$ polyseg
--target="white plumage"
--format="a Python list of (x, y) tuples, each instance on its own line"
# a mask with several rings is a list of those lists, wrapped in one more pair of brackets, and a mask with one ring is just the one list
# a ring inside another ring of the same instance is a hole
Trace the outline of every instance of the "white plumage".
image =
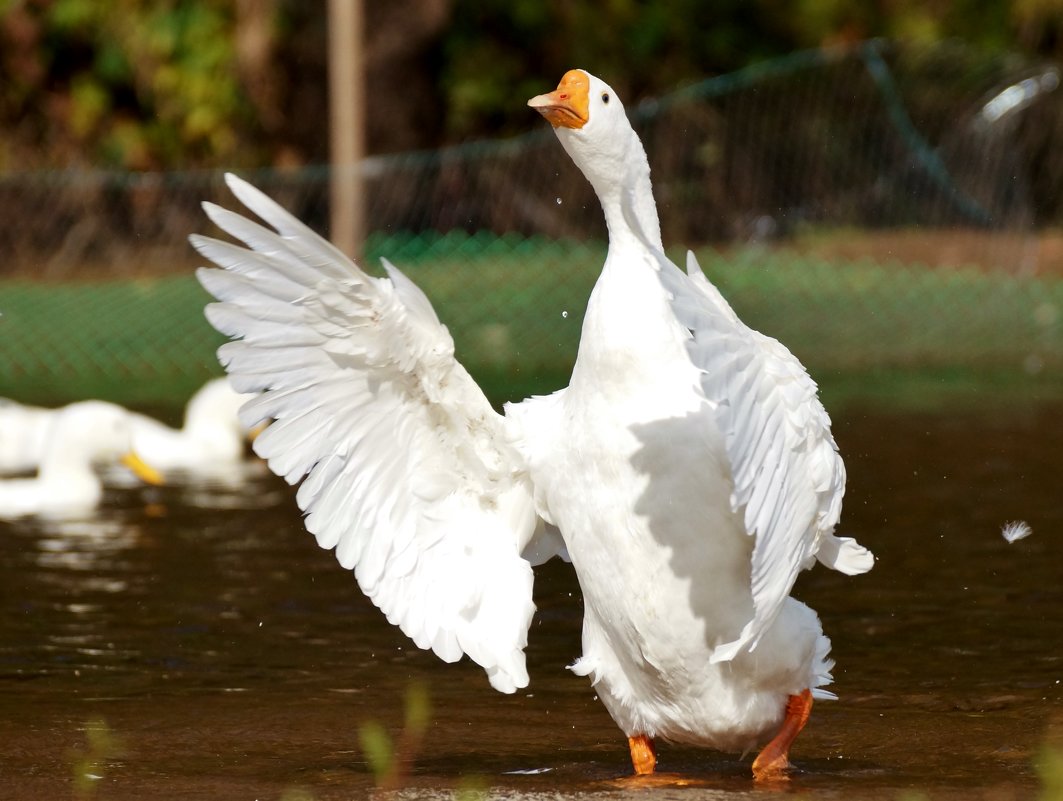
[(42, 407), (24, 405), (9, 399), (0, 399), (0, 475), (7, 475), (37, 471), (47, 441), (48, 431), (55, 410)]
[[(207, 381), (186, 404), (182, 428), (175, 429), (147, 415), (127, 410), (133, 450), (155, 469), (165, 471), (176, 470), (209, 475), (230, 475), (233, 465), (243, 460), (249, 433), (239, 422), (238, 409), (252, 396), (235, 393), (224, 378)], [(64, 410), (23, 405), (0, 398), (0, 475), (37, 471), (48, 445), (48, 436), (54, 418)]]
[(1002, 537), (1010, 544), (1011, 544), (1027, 537), (1032, 533), (1032, 529), (1027, 522), (1018, 520), (1005, 523), (1002, 527)]
[(133, 449), (155, 468), (165, 471), (178, 470), (196, 474), (229, 474), (234, 464), (243, 461), (249, 431), (240, 424), (238, 414), (240, 408), (251, 396), (238, 394), (230, 386), (226, 378), (207, 381), (187, 402), (181, 429), (175, 429), (147, 415), (131, 413)]
[(102, 483), (93, 470), (93, 465), (123, 462), (145, 481), (158, 484), (161, 480), (157, 472), (145, 465), (132, 451), (132, 427), (128, 412), (120, 406), (100, 401), (85, 401), (72, 404), (49, 414), (44, 435), (43, 451), (35, 478), (0, 479), (0, 519), (11, 519), (29, 515), (40, 515), (54, 517), (75, 517), (93, 513), (102, 496)]
[(520, 554), (538, 528), (525, 468), (505, 432), (503, 421), (453, 355), (453, 341), (420, 290), (389, 266), (390, 280), (373, 278), (251, 186), (230, 177), (232, 190), (245, 204), (277, 229), (279, 235), (211, 204), (206, 211), (218, 225), (255, 248), (255, 252), (196, 236), (195, 247), (227, 270), (200, 270), (200, 281), (222, 302), (208, 307), (208, 318), (222, 333), (241, 338), (218, 351), (237, 391), (263, 394), (243, 407), (242, 420), (248, 426), (275, 420), (254, 442), (254, 450), (291, 484), (307, 476), (296, 497), (310, 532), (355, 574), (363, 591), (419, 646), (453, 662), (466, 653), (486, 670), (493, 686), (508, 693), (528, 683), (523, 651), (533, 611), (531, 566)]
[(798, 572), (817, 560), (849, 574), (868, 570), (874, 558), (852, 540), (833, 537), (846, 476), (815, 386), (789, 350), (743, 325), (691, 258), (687, 276), (665, 258), (644, 151), (612, 89), (584, 71), (571, 71), (555, 92), (529, 101), (554, 124), (559, 140), (596, 189), (609, 229), (609, 254), (588, 306), (570, 386), (552, 395), (528, 399), (497, 414), (454, 355), (453, 342), (421, 290), (388, 263), (388, 278), (373, 278), (257, 190), (229, 175), (233, 193), (275, 231), (207, 203), (209, 217), (249, 248), (195, 236), (192, 244), (224, 270), (200, 269), (200, 281), (220, 302), (207, 307), (209, 321), (234, 340), (218, 352), (238, 391), (263, 394), (242, 410), (245, 425), (275, 420), (253, 447), (292, 484), (306, 477), (297, 495), (308, 529), (354, 573), (366, 594), (417, 643), (449, 661), (465, 653), (485, 668), (494, 687), (507, 692), (528, 684), (523, 651), (532, 614), (532, 564), (558, 553), (572, 559), (585, 601), (583, 654), (572, 670), (591, 677), (603, 702), (630, 739), (658, 737), (740, 751), (762, 742), (791, 716), (787, 698), (830, 683), (829, 643), (814, 612), (788, 596)]

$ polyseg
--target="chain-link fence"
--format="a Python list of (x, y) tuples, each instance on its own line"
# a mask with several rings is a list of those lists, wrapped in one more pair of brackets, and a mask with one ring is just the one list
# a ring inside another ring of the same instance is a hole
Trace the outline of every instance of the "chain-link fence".
[[(677, 90), (670, 96), (627, 106), (649, 152), (665, 241), (678, 261), (687, 245), (699, 251), (707, 271), (750, 324), (784, 341), (819, 375), (876, 368), (995, 369), (1048, 373), (1062, 364), (1063, 249), (1051, 232), (1063, 217), (1062, 109), (1056, 67), (981, 56), (953, 47), (924, 52), (873, 41), (856, 48), (805, 52)], [(186, 241), (189, 232), (210, 230), (198, 204), (207, 199), (234, 206), (218, 173), (127, 174), (83, 173), (0, 175), (0, 200), (8, 221), (0, 230), (0, 395), (57, 402), (92, 395), (139, 403), (177, 403), (218, 369), (212, 352), (221, 339), (202, 320), (206, 297), (190, 275), (197, 262)], [(504, 141), (478, 142), (440, 151), (371, 158), (360, 167), (367, 198), (366, 264), (385, 254), (424, 288), (455, 336), (461, 360), (501, 399), (562, 386), (574, 356), (584, 304), (604, 256), (604, 225), (595, 196), (543, 123), (529, 109), (529, 135)], [(321, 168), (245, 171), (244, 175), (314, 228), (327, 234), (328, 181), (339, 177)]]

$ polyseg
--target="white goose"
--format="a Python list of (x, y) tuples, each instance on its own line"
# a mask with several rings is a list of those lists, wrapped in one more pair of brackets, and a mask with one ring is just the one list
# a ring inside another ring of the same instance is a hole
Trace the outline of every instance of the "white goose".
[(387, 278), (373, 278), (256, 189), (229, 175), (232, 192), (277, 232), (208, 203), (210, 219), (251, 249), (194, 235), (193, 245), (224, 270), (200, 269), (200, 281), (220, 301), (206, 310), (211, 323), (235, 340), (218, 351), (238, 391), (264, 393), (243, 408), (245, 425), (275, 419), (253, 448), (292, 484), (307, 476), (296, 496), (310, 531), (354, 573), (362, 589), (417, 644), (452, 662), (464, 653), (485, 668), (492, 686), (506, 693), (528, 684), (523, 651), (532, 614), (532, 565), (568, 550), (585, 598), (583, 654), (571, 669), (590, 678), (608, 710), (628, 737), (635, 772), (652, 773), (656, 764), (653, 737), (738, 752), (771, 740), (753, 763), (756, 777), (778, 776), (786, 767), (789, 747), (830, 677), (829, 645), (814, 611), (788, 596), (797, 574), (816, 559), (851, 575), (870, 569), (874, 559), (864, 547), (832, 535), (840, 510), (845, 475), (812, 381), (784, 346), (745, 327), (692, 262), (689, 278), (664, 258), (645, 153), (612, 89), (581, 69), (566, 73), (557, 90), (528, 101), (552, 123), (559, 140), (599, 194), (609, 229), (609, 254), (589, 303), (569, 388), (508, 406), (500, 417), (453, 355), (453, 341), (419, 288), (386, 261)]
[(186, 405), (183, 423), (181, 429), (174, 429), (155, 419), (141, 414), (132, 414), (133, 449), (154, 467), (162, 471), (176, 470), (215, 473), (228, 471), (234, 463), (242, 462), (249, 433), (239, 422), (238, 409), (252, 396), (236, 393), (225, 378), (209, 380), (192, 397)]
[[(128, 411), (133, 440), (132, 449), (156, 470), (167, 471), (176, 470), (211, 476), (231, 476), (233, 466), (243, 461), (246, 443), (252, 434), (239, 423), (238, 408), (252, 396), (237, 394), (224, 377), (207, 381), (186, 404), (182, 428), (175, 429), (145, 414)], [(34, 471), (40, 466), (47, 445), (52, 419), (63, 410), (26, 406), (0, 398), (0, 475)], [(123, 473), (117, 471), (108, 478), (121, 482)]]
[(5, 475), (30, 472), (37, 470), (47, 439), (47, 432), (55, 410), (41, 407), (24, 405), (3, 397), (0, 401), (0, 475)]
[(132, 430), (128, 412), (120, 406), (100, 401), (85, 401), (72, 404), (54, 412), (50, 418), (43, 451), (36, 477), (0, 480), (0, 519), (11, 519), (31, 515), (55, 517), (75, 517), (91, 513), (98, 505), (102, 496), (101, 480), (93, 471), (93, 464), (122, 461), (147, 483), (161, 484), (161, 475), (142, 461), (132, 450)]

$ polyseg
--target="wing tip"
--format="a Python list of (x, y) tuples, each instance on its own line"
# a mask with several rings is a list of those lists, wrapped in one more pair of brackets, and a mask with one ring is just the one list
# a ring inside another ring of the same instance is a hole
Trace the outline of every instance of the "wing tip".
[(687, 250), (686, 257), (686, 267), (687, 275), (693, 278), (700, 275), (704, 277), (704, 273), (693, 250)]
[(528, 686), (529, 678), (526, 669), (518, 671), (506, 670), (498, 666), (484, 669), (492, 687), (503, 694), (514, 694), (517, 689), (522, 689)]
[(230, 171), (226, 171), (223, 176), (225, 183), (234, 194), (236, 193), (238, 188), (251, 185), (246, 181), (241, 178), (235, 173)]

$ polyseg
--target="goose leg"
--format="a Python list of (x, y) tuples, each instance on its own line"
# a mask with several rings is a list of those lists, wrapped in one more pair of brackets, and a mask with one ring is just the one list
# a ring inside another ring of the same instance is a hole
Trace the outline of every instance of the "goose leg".
[(793, 742), (806, 723), (810, 714), (813, 702), (811, 691), (807, 689), (798, 694), (789, 696), (786, 708), (786, 716), (780, 731), (772, 741), (767, 744), (754, 761), (752, 769), (755, 780), (779, 778), (789, 766), (788, 753)]
[(642, 733), (628, 738), (629, 747), (634, 770), (637, 775), (648, 775), (654, 773), (656, 764), (656, 756), (654, 744), (652, 738)]

